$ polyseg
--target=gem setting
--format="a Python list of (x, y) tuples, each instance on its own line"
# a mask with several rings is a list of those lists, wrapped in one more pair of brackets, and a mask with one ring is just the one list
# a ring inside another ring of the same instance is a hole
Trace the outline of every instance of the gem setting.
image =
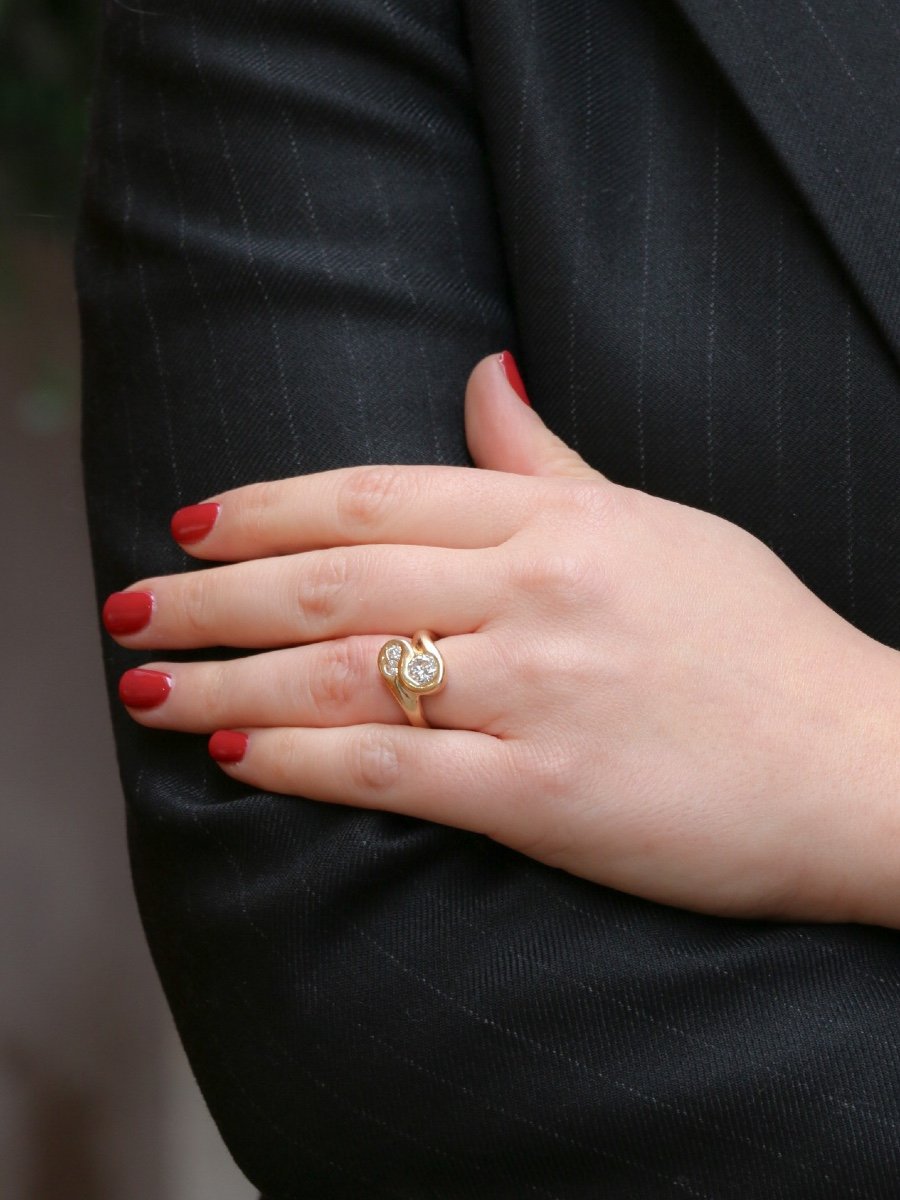
[(445, 684), (443, 659), (427, 630), (418, 630), (413, 639), (401, 636), (391, 638), (382, 645), (378, 654), (378, 668), (386, 684), (413, 724), (427, 724), (420, 709), (420, 697), (440, 690)]
[(432, 654), (414, 654), (404, 665), (403, 678), (413, 687), (423, 687), (429, 685), (438, 676), (438, 662)]

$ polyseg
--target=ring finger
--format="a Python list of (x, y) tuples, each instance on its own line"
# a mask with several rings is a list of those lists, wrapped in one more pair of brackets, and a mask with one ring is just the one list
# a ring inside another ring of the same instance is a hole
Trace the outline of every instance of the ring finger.
[[(123, 674), (118, 693), (134, 719), (147, 726), (199, 733), (236, 726), (313, 727), (349, 726), (366, 722), (406, 723), (406, 717), (389, 691), (377, 667), (377, 655), (386, 637), (368, 635), (332, 640), (230, 660), (189, 663), (154, 662)], [(426, 719), (435, 727), (498, 732), (507, 706), (502, 698), (509, 694), (495, 640), (486, 633), (438, 638), (436, 644), (446, 663), (447, 682), (443, 690), (421, 697)], [(477, 684), (484, 677), (493, 681), (489, 693)]]
[(443, 547), (378, 544), (313, 550), (290, 556), (250, 561), (145, 580), (107, 598), (102, 615), (108, 633), (131, 648), (191, 648), (220, 645), (253, 648), (291, 645), (368, 632), (403, 630), (410, 626), (410, 614), (429, 613), (430, 628), (442, 634), (474, 631), (499, 604), (501, 548), (450, 549)]

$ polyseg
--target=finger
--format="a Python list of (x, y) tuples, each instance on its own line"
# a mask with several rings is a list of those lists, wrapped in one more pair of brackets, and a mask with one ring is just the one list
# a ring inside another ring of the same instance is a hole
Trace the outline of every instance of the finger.
[[(406, 632), (423, 626), (441, 634), (471, 632), (500, 606), (501, 572), (497, 549), (454, 550), (438, 547), (376, 545), (318, 550), (286, 557), (240, 563), (146, 580), (108, 598), (102, 613), (107, 631), (123, 644), (137, 648), (189, 648), (216, 645), (253, 648), (290, 645), (370, 632)], [(140, 628), (122, 627), (117, 614), (129, 614), (142, 596), (148, 598), (138, 614)]]
[(334, 728), (282, 728), (217, 731), (210, 740), (210, 752), (228, 774), (260, 789), (318, 800), (397, 812), (479, 832), (510, 826), (509, 817), (497, 809), (510, 806), (517, 791), (512, 744), (487, 734), (468, 730), (427, 729), (374, 723)]
[(540, 489), (534, 480), (510, 473), (467, 467), (386, 464), (343, 468), (242, 486), (176, 512), (172, 519), (172, 533), (186, 551), (200, 558), (224, 561), (264, 557), (333, 546), (381, 542), (472, 548), (497, 545), (515, 533), (540, 506)]
[[(321, 727), (354, 725), (372, 721), (400, 725), (408, 720), (378, 670), (378, 653), (385, 640), (384, 635), (338, 639), (290, 649), (272, 651), (234, 660), (187, 663), (153, 662), (123, 673), (118, 694), (135, 720), (150, 727), (205, 734), (229, 726), (298, 726)], [(446, 682), (441, 690), (421, 698), (423, 710), (431, 726), (475, 730), (490, 728), (508, 709), (507, 670), (490, 637), (476, 634), (438, 639), (437, 646), (445, 662)], [(490, 689), (481, 687), (482, 679), (491, 679)]]

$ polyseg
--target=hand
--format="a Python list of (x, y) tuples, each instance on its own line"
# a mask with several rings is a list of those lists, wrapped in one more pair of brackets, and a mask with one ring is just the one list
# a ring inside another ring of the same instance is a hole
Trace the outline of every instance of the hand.
[[(851, 823), (847, 789), (861, 777), (872, 679), (888, 679), (888, 650), (828, 609), (758, 538), (717, 516), (611, 482), (556, 437), (510, 387), (496, 354), (477, 363), (466, 386), (466, 433), (475, 468), (404, 465), (346, 468), (239, 488), (213, 498), (198, 516), (216, 519), (209, 533), (185, 546), (197, 557), (229, 564), (140, 582), (108, 599), (103, 618), (122, 645), (145, 650), (231, 645), (275, 650), (225, 662), (153, 663), (124, 675), (119, 691), (132, 716), (146, 726), (215, 734), (210, 743), (228, 774), (260, 789), (404, 813), (482, 833), (544, 863), (649, 899), (722, 915), (819, 920), (854, 920), (869, 846)], [(431, 729), (411, 727), (376, 668), (377, 652), (388, 636), (431, 629), (446, 663), (447, 687), (422, 701)]]

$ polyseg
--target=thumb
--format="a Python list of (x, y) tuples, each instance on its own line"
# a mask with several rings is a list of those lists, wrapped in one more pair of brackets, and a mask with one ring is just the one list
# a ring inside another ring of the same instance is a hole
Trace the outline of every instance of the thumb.
[(530, 405), (514, 358), (508, 350), (482, 358), (470, 373), (465, 392), (465, 432), (470, 453), (477, 467), (529, 475), (569, 476), (576, 478), (603, 477), (549, 428)]

